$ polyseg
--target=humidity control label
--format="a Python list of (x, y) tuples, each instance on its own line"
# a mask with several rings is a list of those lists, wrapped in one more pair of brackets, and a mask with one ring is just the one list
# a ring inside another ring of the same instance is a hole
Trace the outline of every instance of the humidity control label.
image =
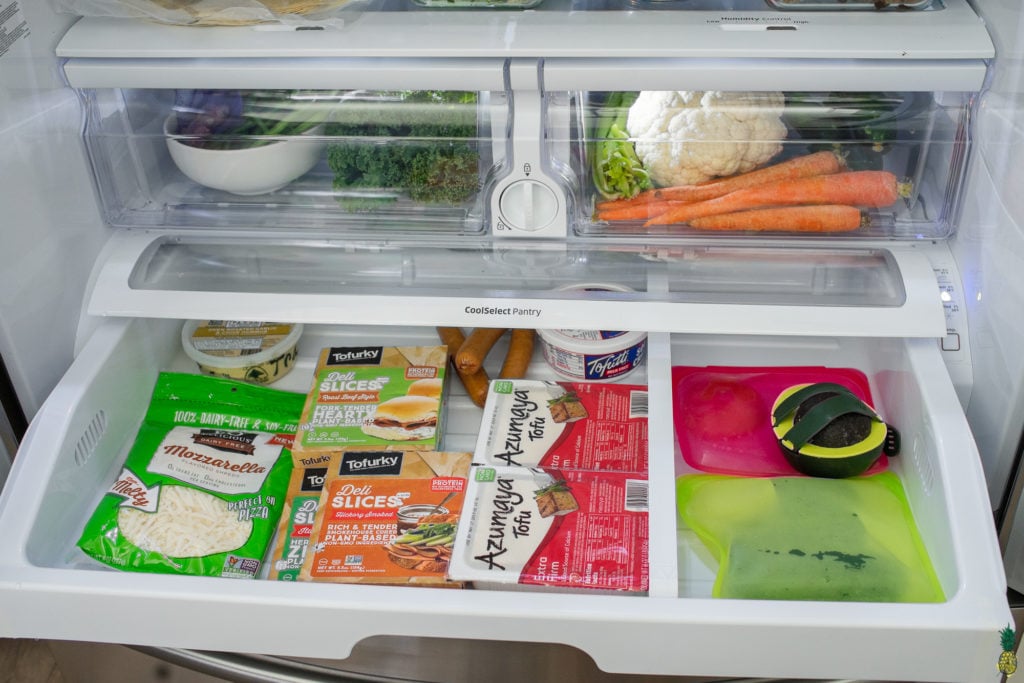
[(755, 31), (766, 30), (792, 30), (798, 26), (810, 23), (807, 19), (799, 19), (787, 16), (780, 16), (776, 14), (756, 14), (750, 15), (738, 14), (736, 15), (724, 15), (707, 19), (705, 23), (719, 26), (726, 30), (751, 30)]
[(24, 18), (18, 2), (14, 0), (7, 2), (0, 0), (0, 57), (3, 57), (16, 42), (30, 34), (27, 22)]

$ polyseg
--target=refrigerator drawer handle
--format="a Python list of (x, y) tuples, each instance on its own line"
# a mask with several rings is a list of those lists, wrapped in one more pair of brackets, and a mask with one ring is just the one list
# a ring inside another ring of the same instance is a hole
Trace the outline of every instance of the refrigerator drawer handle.
[(201, 651), (173, 648), (128, 646), (139, 652), (163, 661), (201, 673), (238, 683), (429, 683), (421, 680), (351, 672), (283, 658), (259, 655)]
[[(172, 648), (128, 646), (135, 650), (158, 659), (202, 673), (239, 683), (427, 683), (420, 680), (351, 672), (272, 656), (200, 651)], [(758, 678), (731, 678), (709, 679), (700, 678), (708, 683), (801, 683), (794, 679)], [(817, 683), (870, 683), (866, 681), (839, 679)]]

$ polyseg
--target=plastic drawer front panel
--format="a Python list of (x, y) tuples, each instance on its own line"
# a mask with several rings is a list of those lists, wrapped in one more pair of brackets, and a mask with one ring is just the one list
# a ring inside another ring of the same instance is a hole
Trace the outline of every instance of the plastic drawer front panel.
[[(177, 346), (180, 320), (108, 320), (99, 327), (32, 426), (0, 503), (0, 524), (7, 530), (0, 542), (0, 631), (7, 636), (109, 641), (154, 646), (331, 658), (344, 657), (357, 641), (377, 634), (561, 643), (581, 648), (604, 670), (631, 673), (962, 681), (995, 679), (999, 629), (1009, 623), (1000, 563), (979, 466), (965, 423), (932, 341), (651, 335), (646, 377), (651, 395), (651, 593), (645, 597), (361, 586), (195, 578), (113, 572), (90, 565), (74, 547), (81, 524), (124, 459), (158, 370), (186, 371), (194, 367)], [(674, 477), (683, 471), (669, 415), (671, 365), (763, 364), (767, 358), (773, 364), (853, 365), (865, 372), (879, 408), (903, 431), (906, 452), (892, 466), (904, 485), (947, 600), (937, 604), (833, 603), (715, 599), (678, 538), (674, 512)], [(317, 348), (330, 343), (435, 342), (431, 329), (310, 326), (300, 345), (300, 361), (281, 387), (304, 392)], [(457, 389), (450, 398), (446, 449), (472, 449), (480, 414)], [(284, 637), (294, 624), (302, 624), (303, 638)], [(535, 362), (529, 374), (549, 378)]]
[(466, 70), (490, 74), (467, 91), (379, 86), (380, 90), (340, 89), (194, 89), (183, 86), (154, 89), (92, 89), (79, 91), (86, 119), (84, 135), (106, 220), (116, 226), (218, 227), (268, 230), (285, 226), (323, 232), (388, 232), (399, 235), (419, 232), (473, 234), (483, 230), (485, 196), (496, 178), (504, 174), (508, 99), (502, 89), (501, 62), (463, 64)]
[(610, 250), (594, 244), (570, 249), (549, 243), (515, 243), (496, 248), (470, 240), (425, 239), (403, 245), (339, 240), (302, 242), (281, 235), (267, 239), (221, 236), (164, 235), (156, 231), (121, 231), (114, 235), (89, 297), (88, 312), (95, 316), (222, 318), (332, 324), (343, 309), (347, 319), (385, 326), (400, 318), (408, 324), (591, 329), (596, 321), (614, 320), (618, 329), (699, 333), (911, 337), (940, 337), (945, 331), (945, 320), (927, 245), (765, 247), (754, 245), (699, 245), (683, 248), (625, 245)]
[[(946, 238), (953, 230), (969, 143), (968, 123), (972, 105), (971, 93), (939, 92), (815, 92), (811, 85), (799, 90), (721, 92), (725, 86), (699, 86), (680, 76), (678, 90), (656, 89), (578, 92), (572, 102), (585, 139), (570, 141), (579, 150), (572, 158), (586, 160), (575, 167), (584, 191), (577, 199), (577, 232), (589, 235), (638, 235), (680, 238), (699, 236), (749, 240), (753, 237), (894, 238), (901, 239)], [(843, 208), (809, 208), (800, 204), (827, 204)]]

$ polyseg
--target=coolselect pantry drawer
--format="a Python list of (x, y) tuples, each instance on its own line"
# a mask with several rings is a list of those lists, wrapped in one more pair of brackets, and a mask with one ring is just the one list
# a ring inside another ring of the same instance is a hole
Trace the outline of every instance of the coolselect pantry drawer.
[[(98, 326), (33, 423), (0, 501), (0, 632), (5, 636), (89, 640), (169, 647), (341, 658), (358, 642), (376, 634), (564, 643), (582, 649), (607, 671), (630, 673), (955, 681), (996, 680), (1000, 630), (1010, 623), (999, 555), (976, 451), (934, 341), (896, 338), (685, 334), (657, 332), (648, 335), (647, 362), (627, 381), (647, 385), (649, 396), (649, 592), (631, 595), (396, 587), (173, 576), (115, 571), (92, 563), (75, 546), (85, 520), (120, 469), (161, 370), (195, 372), (196, 366), (181, 350), (181, 319), (107, 319)], [(696, 474), (673, 416), (677, 408), (696, 404), (680, 391), (677, 368), (734, 368), (755, 366), (768, 373), (794, 367), (845, 368), (860, 373), (878, 411), (902, 435), (903, 449), (887, 466), (904, 492), (921, 549), (930, 564), (932, 595), (858, 595), (851, 601), (767, 597), (717, 597), (715, 561), (676, 512), (677, 478)], [(319, 325), (306, 325), (294, 369), (279, 383), (282, 388), (305, 392), (319, 348), (330, 345), (438, 343), (432, 327)], [(446, 407), (445, 448), (473, 450), (482, 414), (454, 382)], [(526, 374), (533, 379), (558, 379), (538, 356)], [(303, 637), (286, 637), (299, 624)], [(95, 619), (100, 613), (124, 618)]]

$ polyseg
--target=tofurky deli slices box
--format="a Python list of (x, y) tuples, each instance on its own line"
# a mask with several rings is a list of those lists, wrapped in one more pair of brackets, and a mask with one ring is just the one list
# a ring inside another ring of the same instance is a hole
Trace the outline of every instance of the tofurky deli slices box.
[(649, 586), (647, 488), (646, 476), (620, 472), (592, 472), (518, 467), (492, 467), (476, 465), (472, 471), (463, 516), (457, 532), (448, 578), (472, 582), (479, 587), (545, 586), (569, 592), (575, 589), (645, 593)]
[[(309, 535), (309, 546), (296, 545), (303, 558), (298, 580), (312, 581), (457, 587), (461, 585), (446, 578), (455, 533), (461, 516), (471, 458), (470, 452), (384, 451), (344, 451), (330, 456)], [(289, 551), (275, 551), (274, 566), (287, 567)], [(286, 561), (278, 566), (278, 558)]]
[(383, 346), (331, 347), (322, 349), (314, 373), (313, 383), (306, 400), (293, 451), (295, 457), (306, 457), (311, 453), (353, 448), (381, 448), (392, 446), (408, 450), (436, 450), (439, 444), (447, 362), (447, 346), (387, 347)]
[[(467, 476), (471, 454), (418, 451), (403, 452), (399, 449), (354, 450), (309, 453), (305, 456), (293, 456), (294, 464), (285, 499), (285, 503), (270, 558), (268, 578), (272, 580), (298, 581), (309, 546), (324, 485), (330, 479), (342, 476), (385, 477), (428, 479), (434, 477)], [(422, 509), (412, 510), (413, 515)]]
[(497, 466), (553, 467), (559, 469), (615, 471), (646, 473), (648, 458), (648, 394), (646, 386), (611, 383), (576, 383), (567, 381), (551, 382), (531, 380), (495, 380), (491, 384), (485, 406), (481, 432), (476, 447), (474, 464)]

